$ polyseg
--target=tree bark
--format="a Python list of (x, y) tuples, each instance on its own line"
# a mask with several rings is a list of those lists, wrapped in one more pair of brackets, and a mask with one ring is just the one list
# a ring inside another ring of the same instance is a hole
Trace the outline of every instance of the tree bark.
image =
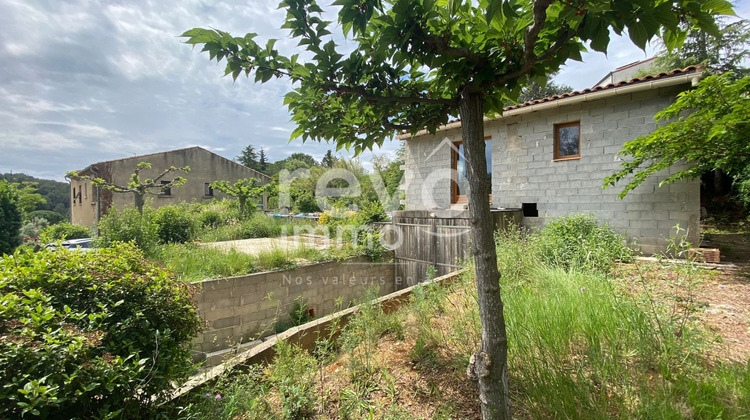
[(473, 356), (468, 370), (471, 377), (477, 378), (483, 420), (496, 419), (510, 419), (510, 405), (508, 385), (507, 356), (507, 338), (501, 297), (492, 219), (489, 203), (489, 196), (491, 187), (486, 170), (483, 112), (483, 96), (481, 92), (467, 88), (462, 92), (459, 108), (469, 190), (468, 194), (472, 241), (472, 255), (474, 259), (481, 328), (481, 345), (479, 351)]
[(145, 200), (144, 198), (144, 194), (137, 191), (135, 191), (134, 194), (134, 203), (136, 208), (141, 216), (143, 213), (143, 208)]
[(241, 195), (238, 195), (238, 199), (240, 208), (240, 213), (241, 217), (244, 217), (245, 215), (246, 202), (247, 198)]

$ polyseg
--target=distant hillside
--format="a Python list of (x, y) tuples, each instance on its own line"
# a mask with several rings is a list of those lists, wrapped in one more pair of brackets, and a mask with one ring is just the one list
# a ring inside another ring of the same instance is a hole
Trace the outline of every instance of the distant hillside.
[(11, 183), (32, 182), (37, 183), (37, 191), (47, 200), (46, 204), (38, 205), (36, 210), (48, 210), (56, 212), (66, 217), (69, 215), (70, 206), (69, 191), (69, 184), (57, 181), (45, 179), (41, 179), (21, 173), (7, 173), (0, 175), (0, 179), (4, 179)]

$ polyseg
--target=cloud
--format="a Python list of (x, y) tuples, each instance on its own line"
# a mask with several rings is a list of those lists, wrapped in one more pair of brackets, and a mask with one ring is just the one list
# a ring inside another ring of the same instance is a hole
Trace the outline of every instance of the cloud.
[[(82, 168), (93, 162), (196, 145), (200, 145), (230, 158), (237, 156), (248, 143), (264, 149), (271, 160), (281, 159), (297, 152), (308, 153), (320, 160), (328, 149), (335, 151), (335, 144), (289, 141), (289, 136), (294, 128), (282, 99), (292, 86), (282, 79), (261, 85), (244, 78), (221, 77), (224, 65), (208, 61), (207, 56), (184, 44), (178, 36), (191, 27), (215, 27), (239, 36), (250, 31), (259, 33), (259, 43), (271, 37), (279, 39), (276, 48), (289, 53), (296, 44), (281, 27), (286, 12), (277, 9), (278, 0), (212, 2), (203, 0), (118, 2), (99, 0), (62, 0), (35, 2), (20, 0), (0, 0), (0, 149), (0, 171), (26, 172), (34, 175), (62, 179), (66, 171)], [(559, 76), (577, 88), (589, 86), (613, 68), (645, 56), (636, 49), (616, 44), (618, 53), (608, 59), (601, 54), (585, 55), (585, 65), (571, 63)], [(401, 143), (392, 140), (373, 152), (365, 152), (360, 159), (368, 167), (373, 156), (384, 153), (393, 155)], [(341, 37), (336, 39), (345, 48), (352, 45)]]

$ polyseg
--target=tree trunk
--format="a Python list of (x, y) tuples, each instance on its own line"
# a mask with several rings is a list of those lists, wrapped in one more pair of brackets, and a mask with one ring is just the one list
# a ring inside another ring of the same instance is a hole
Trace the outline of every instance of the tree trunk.
[(483, 115), (483, 94), (479, 92), (466, 89), (462, 94), (459, 108), (468, 182), (470, 186), (468, 194), (472, 241), (472, 255), (474, 259), (481, 328), (481, 347), (473, 357), (468, 370), (469, 376), (477, 378), (483, 419), (510, 419), (510, 413), (507, 364), (507, 340), (499, 280), (500, 276), (497, 266), (497, 260), (489, 202), (491, 186), (487, 176), (486, 167)]
[(247, 198), (242, 196), (243, 195), (238, 195), (238, 199), (240, 208), (240, 213), (241, 217), (244, 217), (245, 216), (245, 212), (246, 202)]
[(144, 193), (134, 192), (134, 196), (135, 206), (141, 216), (143, 214), (144, 198)]

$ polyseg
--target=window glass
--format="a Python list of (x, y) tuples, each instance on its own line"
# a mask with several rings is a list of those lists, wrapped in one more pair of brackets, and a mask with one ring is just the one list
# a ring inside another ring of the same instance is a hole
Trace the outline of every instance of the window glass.
[(456, 162), (457, 180), (456, 195), (466, 195), (468, 190), (468, 183), (466, 175), (466, 165), (464, 153), (464, 148), (463, 144), (459, 144), (457, 153)]
[[(453, 152), (455, 153), (454, 160), (455, 168), (457, 175), (457, 180), (455, 188), (455, 196), (465, 196), (468, 192), (468, 182), (466, 174), (466, 165), (464, 153), (464, 145), (460, 143), (456, 145), (458, 150)], [(485, 147), (485, 156), (487, 167), (487, 175), (490, 183), (492, 179), (492, 140), (486, 140)]]
[(580, 157), (580, 126), (578, 122), (574, 123), (561, 124), (555, 126), (555, 159), (569, 157)]
[[(171, 195), (171, 188), (162, 188), (162, 195), (167, 195), (167, 196)], [(166, 185), (170, 183), (172, 181), (161, 181), (162, 186), (163, 185)]]

